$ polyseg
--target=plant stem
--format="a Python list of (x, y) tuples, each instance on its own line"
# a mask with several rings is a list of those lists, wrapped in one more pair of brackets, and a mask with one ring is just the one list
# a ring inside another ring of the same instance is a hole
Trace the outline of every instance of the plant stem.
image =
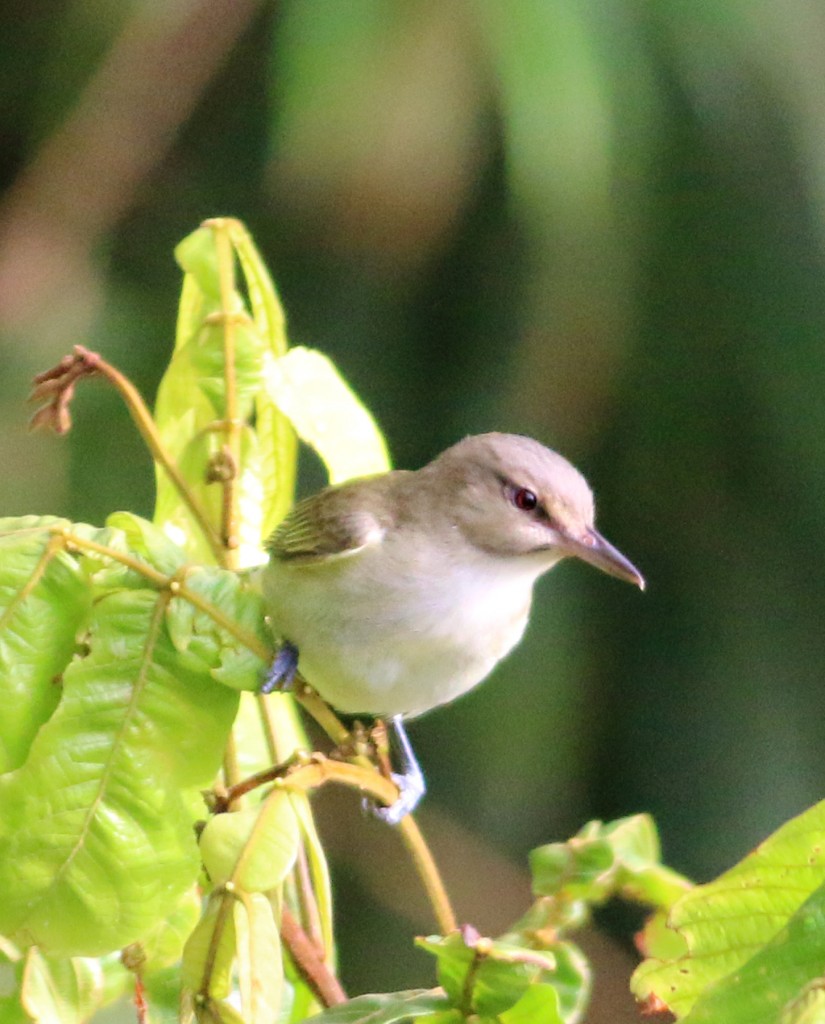
[[(445, 934), (456, 929), (457, 923), (447, 892), (431, 851), (413, 817), (408, 814), (398, 823), (401, 835), (425, 888), (441, 932)], [(345, 748), (352, 745), (351, 733), (347, 730), (331, 709), (305, 681), (299, 679), (295, 690), (297, 699), (327, 733), (336, 745)], [(374, 793), (387, 806), (397, 798), (397, 786), (381, 775), (367, 757), (353, 757), (362, 765), (367, 765), (393, 790), (389, 799)]]
[(304, 919), (303, 926), (319, 955), (323, 959), (326, 952), (323, 931), (318, 903), (313, 886), (305, 844), (302, 838), (298, 848), (294, 873)]
[(434, 860), (432, 853), (423, 836), (418, 825), (412, 816), (408, 814), (400, 821), (398, 826), (403, 840), (426, 890), (437, 921), (440, 933), (445, 935), (457, 929), (457, 921), (442, 879)]
[(229, 232), (229, 222), (218, 218), (207, 222), (208, 226), (214, 231), (221, 303), (220, 320), (222, 324), (224, 345), (224, 364), (225, 400), (224, 418), (221, 426), (226, 438), (225, 452), (228, 469), (226, 476), (221, 482), (223, 490), (221, 537), (224, 547), (223, 565), (228, 568), (237, 569), (238, 529), (238, 478), (240, 471), (240, 433), (241, 425), (238, 418), (238, 406), (235, 339), (238, 314), (232, 307), (232, 297), (235, 291), (235, 271), (234, 252)]
[[(237, 748), (234, 733), (231, 729), (228, 734), (223, 757), (223, 774), (224, 782), (228, 790), (232, 790), (240, 780), (240, 771), (237, 754)], [(230, 800), (228, 809), (232, 811), (239, 810), (241, 805), (240, 798)]]
[(58, 552), (64, 548), (63, 542), (59, 536), (53, 535), (48, 542), (37, 564), (32, 571), (26, 583), (20, 590), (8, 603), (0, 618), (0, 628), (1, 630), (17, 611), (20, 606), (32, 592), (40, 581), (49, 564)]
[(306, 934), (288, 908), (283, 906), (280, 930), (283, 941), (289, 950), (295, 965), (321, 1003), (328, 1007), (340, 1004), (347, 1001), (347, 996), (338, 980), (329, 969), (319, 954), (317, 948)]
[[(317, 788), (329, 782), (336, 782), (358, 790), (389, 806), (399, 795), (394, 783), (379, 773), (373, 765), (366, 766), (333, 760), (316, 753), (309, 758), (293, 758), (288, 763), (271, 768), (251, 776), (229, 791), (226, 798), (231, 801), (260, 786), (271, 782), (287, 788), (305, 791)], [(411, 815), (406, 815), (398, 825), (401, 836), (424, 886), (441, 933), (446, 934), (458, 928), (455, 915), (433, 856), (417, 824)]]
[(271, 649), (254, 634), (250, 633), (186, 585), (185, 578), (190, 569), (184, 566), (180, 575), (168, 576), (134, 556), (116, 550), (91, 540), (79, 537), (63, 527), (53, 527), (51, 532), (62, 538), (65, 548), (92, 551), (127, 566), (141, 575), (157, 588), (170, 590), (173, 595), (189, 602), (265, 662), (271, 658)]
[(194, 496), (179, 469), (165, 448), (150, 411), (137, 390), (129, 380), (98, 354), (77, 344), (74, 348), (75, 355), (93, 372), (97, 372), (106, 378), (120, 394), (131, 416), (153, 459), (169, 477), (203, 534), (217, 561), (222, 562), (224, 549), (206, 514)]
[(306, 681), (297, 676), (294, 687), (294, 691), (296, 698), (313, 719), (318, 723), (336, 747), (347, 747), (351, 745), (352, 734), (343, 724), (331, 708)]

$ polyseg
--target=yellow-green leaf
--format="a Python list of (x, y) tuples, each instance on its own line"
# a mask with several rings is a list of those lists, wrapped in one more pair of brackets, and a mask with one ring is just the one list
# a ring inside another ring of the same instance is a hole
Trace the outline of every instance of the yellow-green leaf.
[(313, 447), (325, 463), (331, 483), (389, 470), (389, 458), (384, 440), (372, 417), (328, 358), (319, 352), (299, 347), (292, 349), (282, 358), (265, 360), (264, 375), (266, 391), (276, 406), (289, 418), (301, 439)]
[(231, 880), (235, 887), (246, 892), (265, 892), (276, 888), (282, 881), (294, 863), (299, 840), (298, 823), (287, 792), (275, 789), (258, 806), (233, 813), (218, 814), (208, 822), (200, 837), (200, 847), (204, 865), (214, 886), (220, 886)]

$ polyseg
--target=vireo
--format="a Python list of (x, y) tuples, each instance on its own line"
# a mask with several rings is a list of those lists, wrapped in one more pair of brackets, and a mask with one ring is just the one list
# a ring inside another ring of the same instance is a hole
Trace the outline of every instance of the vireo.
[(565, 459), (529, 437), (496, 432), (466, 437), (418, 471), (394, 471), (329, 487), (297, 504), (267, 543), (271, 561), (264, 571), (263, 588), (273, 630), (283, 643), (265, 690), (288, 685), (297, 669), (328, 703), (341, 712), (391, 718), (400, 740), (407, 775), (394, 777), (403, 790), (400, 801), (381, 815), (394, 823), (415, 805), (424, 788), (401, 722), (457, 698), (483, 680), (521, 638), (528, 620), (534, 581), (565, 557), (573, 556), (644, 589), (644, 579), (637, 569), (595, 530), (593, 495), (583, 476)]

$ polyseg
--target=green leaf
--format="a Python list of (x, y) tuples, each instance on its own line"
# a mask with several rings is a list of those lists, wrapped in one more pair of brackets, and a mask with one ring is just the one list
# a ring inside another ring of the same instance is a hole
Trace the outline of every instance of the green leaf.
[(499, 961), (494, 959), (484, 959), (475, 972), (471, 996), (471, 1006), (478, 1015), (494, 1017), (515, 1006), (520, 1000), (531, 985), (535, 983), (542, 972), (534, 965)]
[(33, 1020), (63, 1024), (84, 1024), (103, 1001), (103, 976), (100, 964), (95, 959), (77, 958), (59, 960), (44, 957), (39, 950), (32, 948), (27, 952), (21, 996), (21, 1002), (26, 1011)]
[(59, 701), (61, 676), (75, 649), (77, 633), (90, 608), (90, 594), (87, 582), (76, 561), (60, 547), (60, 538), (53, 533), (54, 528), (66, 528), (69, 524), (54, 517), (29, 517), (0, 520), (0, 705), (2, 709), (2, 731), (0, 735), (0, 773), (16, 768), (22, 763), (36, 733), (53, 712)]
[[(174, 965), (157, 971), (148, 971), (143, 978), (146, 1001), (150, 1009), (149, 1024), (180, 1024), (186, 1017), (181, 1011), (180, 961)], [(123, 1024), (132, 1024), (134, 1016), (133, 998), (128, 1001), (133, 1005), (125, 1005), (122, 1017), (113, 1018), (120, 1023), (122, 1018)], [(97, 1020), (90, 1024), (100, 1024)]]
[[(180, 267), (190, 276), (191, 284), (197, 287), (198, 291), (216, 307), (220, 296), (217, 256), (215, 248), (214, 233), (211, 227), (201, 226), (183, 239), (175, 248), (175, 257)], [(192, 332), (192, 328), (198, 326), (202, 319), (201, 313), (193, 313), (183, 330), (178, 332), (178, 347), (182, 345)]]
[(623, 897), (636, 899), (658, 907), (669, 907), (692, 888), (692, 883), (683, 876), (661, 864), (661, 848), (657, 829), (653, 818), (647, 814), (638, 814), (613, 821), (603, 826), (601, 832), (613, 849), (618, 869), (615, 885)]
[(0, 935), (0, 1019), (5, 1024), (30, 1024), (31, 1018), (25, 1012), (20, 1001), (23, 981), (24, 959), (20, 952), (9, 942)]
[(417, 940), (418, 945), (437, 957), (439, 981), (453, 1004), (484, 1017), (494, 1017), (515, 1005), (531, 985), (548, 980), (550, 973), (555, 970), (556, 962), (552, 953), (533, 949), (510, 942), (479, 937), (471, 928), (442, 937), (435, 936)]
[(202, 1021), (206, 1024), (249, 1024), (242, 1015), (230, 1004), (226, 1002), (216, 1002), (201, 1010), (198, 1014), (198, 1022)]
[[(117, 549), (137, 556), (143, 561), (165, 575), (173, 576), (187, 561), (185, 551), (171, 540), (159, 527), (147, 520), (132, 513), (121, 511), (110, 514), (106, 521), (107, 531), (100, 533), (95, 539)], [(121, 533), (125, 542), (121, 544), (115, 532)]]
[(511, 1008), (520, 1001), (527, 989), (533, 985), (548, 981), (556, 969), (556, 958), (552, 952), (536, 950), (501, 940), (495, 940), (483, 944), (483, 956), (476, 969), (471, 996), (473, 1009), (482, 1016), (496, 1016)]
[(218, 814), (208, 822), (200, 837), (200, 847), (204, 865), (213, 884), (217, 887), (231, 880), (236, 888), (245, 892), (265, 892), (276, 889), (284, 879), (294, 863), (297, 853), (299, 838), (298, 822), (288, 793), (275, 789), (258, 806), (232, 813)]
[(591, 994), (592, 982), (592, 971), (588, 959), (574, 943), (565, 940), (551, 944), (550, 949), (557, 964), (551, 975), (545, 977), (544, 983), (552, 986), (558, 995), (558, 1012), (564, 1022), (577, 1022), (582, 1019)]
[(658, 835), (652, 817), (641, 813), (606, 824), (592, 820), (566, 843), (554, 843), (533, 850), (530, 855), (534, 892), (538, 895), (597, 903), (617, 893), (659, 906), (669, 906), (690, 888), (690, 882), (661, 864)]
[(537, 984), (529, 987), (517, 1003), (499, 1015), (499, 1021), (503, 1024), (539, 1024), (565, 1024), (569, 1018), (562, 1017), (559, 1008), (559, 999), (557, 991), (553, 986), (546, 984)]
[[(741, 967), (704, 991), (684, 1019), (684, 1024), (779, 1024), (788, 1013), (793, 1018), (794, 1009), (783, 1013), (783, 1007), (794, 1004), (802, 991), (813, 982), (820, 982), (825, 956), (825, 886), (810, 897), (769, 944)], [(811, 1013), (816, 1013), (818, 1001), (814, 1000), (807, 1006)]]
[[(271, 902), (261, 894), (232, 893), (223, 890), (212, 893), (203, 916), (190, 937), (184, 949), (182, 967), (182, 985), (189, 994), (197, 993), (199, 999), (207, 998), (211, 1001), (198, 1012), (198, 1019), (237, 1020), (245, 1024), (270, 1024), (278, 1018), (283, 982), (280, 939)], [(222, 1001), (232, 995), (235, 972), (244, 1010), (242, 1016)]]
[(444, 989), (452, 1004), (461, 1004), (465, 996), (467, 976), (477, 957), (475, 949), (460, 931), (444, 936), (418, 937), (415, 944), (436, 956), (438, 981)]
[(374, 994), (360, 996), (345, 1003), (328, 1009), (305, 1022), (305, 1024), (392, 1024), (417, 1018), (443, 1010), (449, 1010), (449, 1003), (446, 996), (436, 990), (417, 989), (386, 994)]
[(234, 909), (239, 987), (243, 1009), (244, 1024), (270, 1024), (277, 1020), (280, 1008), (283, 984), (283, 972), (281, 960), (281, 945), (278, 925), (273, 916), (273, 907), (269, 900), (259, 893), (252, 893), (237, 900)]
[[(437, 1012), (420, 1018), (420, 1024), (465, 1024), (466, 1018), (465, 1014), (460, 1010), (452, 1007), (451, 1009), (443, 1010)], [(476, 1018), (473, 1024), (481, 1024), (480, 1018)]]
[[(261, 455), (259, 465), (261, 528), (259, 542), (268, 537), (288, 511), (293, 501), (297, 463), (297, 440), (291, 423), (269, 396), (265, 387), (260, 387), (255, 402), (255, 420)], [(264, 345), (264, 365), (285, 355), (287, 348), (284, 312), (274, 284), (249, 234), (240, 222), (230, 220), (228, 230), (242, 269), (254, 321)]]
[[(216, 507), (220, 501), (219, 485), (207, 483), (206, 476), (210, 462), (220, 448), (220, 436), (208, 428), (215, 418), (211, 402), (197, 386), (197, 377), (188, 355), (185, 351), (181, 356), (173, 358), (159, 386), (155, 409), (155, 420), (166, 451), (179, 468), (194, 497), (206, 511), (211, 510), (210, 523), (217, 529)], [(212, 563), (214, 556), (198, 524), (165, 470), (156, 466), (156, 501), (153, 519), (164, 531), (186, 550), (187, 556), (195, 562)]]
[(800, 996), (792, 1000), (783, 1010), (779, 1020), (779, 1024), (825, 1024), (825, 979), (819, 977), (805, 988)]
[(291, 793), (292, 805), (301, 829), (302, 839), (308, 858), (313, 891), (315, 895), (321, 928), (321, 934), (328, 964), (332, 963), (334, 946), (333, 927), (332, 890), (329, 869), (322, 844), (313, 818), (308, 795), (304, 793)]
[[(227, 385), (224, 326), (219, 320), (210, 323), (208, 319), (176, 353), (174, 359), (189, 361), (188, 371), (197, 382), (197, 386), (208, 401), (215, 419), (224, 419), (227, 414)], [(263, 343), (252, 320), (242, 308), (242, 301), (237, 294), (234, 302), (238, 307), (233, 324), (232, 340), (234, 355), (234, 382), (237, 419), (246, 420), (251, 416), (255, 397), (259, 388), (263, 354)]]
[[(240, 694), (240, 703), (233, 727), (233, 735), (237, 752), (238, 771), (241, 778), (256, 773), (263, 765), (280, 762), (284, 759), (279, 756), (272, 756), (262, 725), (261, 701), (268, 698), (261, 698), (255, 692), (245, 691)], [(275, 693), (276, 700), (283, 698), (289, 699), (287, 694)]]
[(212, 626), (212, 645), (201, 643), (198, 658), (180, 656), (164, 626), (167, 597), (152, 590), (124, 590), (105, 594), (93, 604), (83, 650), (65, 669), (62, 701), (48, 722), (41, 726), (24, 765), (0, 779), (0, 887), (5, 895), (0, 907), (0, 930), (38, 944), (50, 954), (94, 955), (131, 943), (156, 924), (193, 881), (199, 866), (192, 826), (200, 802), (197, 791), (210, 782), (218, 766), (237, 703), (237, 695), (210, 678), (208, 654), (220, 658), (222, 647)]
[[(227, 309), (222, 307), (218, 250), (218, 234), (227, 234), (230, 221), (214, 221), (196, 231), (178, 247), (177, 254), (186, 273), (179, 312), (175, 352), (158, 390), (155, 418), (164, 447), (179, 468), (195, 500), (204, 509), (214, 530), (219, 531), (222, 517), (223, 489), (217, 481), (226, 461), (226, 433), (214, 426), (226, 419), (227, 382), (230, 371), (235, 399), (234, 418), (244, 422), (252, 415), (261, 384), (261, 361), (267, 344), (236, 286), (227, 296)], [(244, 566), (260, 560), (262, 501), (257, 438), (246, 424), (241, 431), (239, 494), (239, 532)], [(155, 521), (186, 548), (188, 556), (195, 561), (209, 563), (215, 560), (199, 526), (167, 474), (158, 465)], [(226, 368), (226, 329), (231, 331), (232, 368)], [(227, 265), (228, 272), (234, 277), (234, 264)], [(228, 258), (235, 261), (230, 248)]]
[(389, 459), (384, 440), (371, 416), (343, 379), (330, 360), (321, 353), (298, 347), (276, 360), (268, 360), (265, 365), (265, 385), (267, 393), (275, 405), (289, 418), (301, 439), (313, 447), (325, 463), (332, 483), (389, 470)]
[[(192, 665), (193, 670), (207, 672), (212, 679), (236, 690), (243, 689), (257, 691), (266, 668), (265, 662), (241, 639), (217, 625), (213, 617), (191, 603), (186, 596), (176, 596), (168, 603), (165, 621), (171, 642), (183, 662)], [(232, 572), (212, 567), (201, 567), (187, 572), (185, 583), (190, 592), (202, 600), (252, 641), (266, 648), (272, 644), (265, 624), (260, 593), (248, 580)]]
[(174, 965), (180, 960), (184, 945), (200, 917), (201, 900), (194, 885), (180, 900), (167, 916), (141, 937), (139, 945), (144, 962), (142, 972), (145, 977)]
[(554, 843), (532, 850), (529, 858), (533, 881), (533, 890), (537, 895), (546, 896), (564, 895), (564, 897), (590, 900), (603, 898), (605, 886), (605, 877), (614, 865), (614, 853), (609, 842), (600, 838), (582, 840), (577, 836), (565, 843)]
[[(233, 219), (216, 219), (208, 222), (177, 247), (178, 260), (186, 271), (179, 312), (175, 354), (159, 388), (155, 414), (164, 445), (180, 469), (192, 493), (216, 531), (221, 523), (223, 488), (209, 481), (219, 475), (224, 461), (225, 432), (215, 429), (215, 422), (225, 419), (227, 378), (225, 324), (231, 319), (235, 417), (243, 422), (254, 416), (255, 432), (246, 423), (241, 431), (240, 476), (237, 482), (239, 561), (244, 568), (262, 561), (261, 543), (288, 511), (293, 499), (297, 454), (296, 438), (289, 422), (268, 396), (261, 382), (261, 362), (282, 356), (286, 351), (283, 311), (268, 273), (245, 227)], [(213, 556), (194, 519), (165, 473), (158, 468), (155, 520), (184, 545), (190, 557), (199, 562), (212, 562)], [(228, 310), (222, 308), (219, 249), (220, 240), (228, 240), (232, 264), (224, 269), (235, 279), (234, 259), (239, 259), (251, 312), (237, 284), (226, 298)]]
[(263, 260), (249, 233), (240, 221), (228, 218), (225, 223), (233, 246), (241, 266), (254, 321), (261, 337), (265, 340), (267, 349), (274, 356), (283, 355), (287, 350), (285, 315), (275, 286)]
[[(208, 900), (204, 913), (189, 937), (183, 951), (181, 974), (181, 984), (185, 990), (219, 1000), (227, 998), (232, 990), (232, 969), (235, 957), (236, 945), (234, 907), (235, 898), (224, 890), (212, 892)], [(201, 991), (208, 980), (208, 992)]]
[[(633, 992), (641, 1001), (657, 997), (680, 1017), (686, 1015), (707, 989), (725, 979), (736, 977), (747, 967), (747, 977), (751, 977), (750, 962), (757, 958), (762, 967), (781, 964), (798, 983), (774, 1008), (774, 1012), (822, 970), (807, 962), (818, 941), (816, 931), (825, 880), (825, 844), (821, 843), (825, 825), (825, 802), (820, 803), (781, 827), (744, 860), (711, 883), (695, 888), (673, 905), (667, 923), (684, 940), (686, 952), (671, 959), (649, 958), (636, 970), (632, 982)], [(654, 931), (651, 947), (657, 950), (661, 945)]]

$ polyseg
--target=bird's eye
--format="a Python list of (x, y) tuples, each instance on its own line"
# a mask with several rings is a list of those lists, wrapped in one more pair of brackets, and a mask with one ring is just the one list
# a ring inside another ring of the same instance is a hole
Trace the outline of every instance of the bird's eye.
[(538, 505), (538, 499), (536, 494), (528, 488), (517, 488), (513, 490), (512, 500), (514, 505), (520, 510), (528, 512), (535, 510)]

